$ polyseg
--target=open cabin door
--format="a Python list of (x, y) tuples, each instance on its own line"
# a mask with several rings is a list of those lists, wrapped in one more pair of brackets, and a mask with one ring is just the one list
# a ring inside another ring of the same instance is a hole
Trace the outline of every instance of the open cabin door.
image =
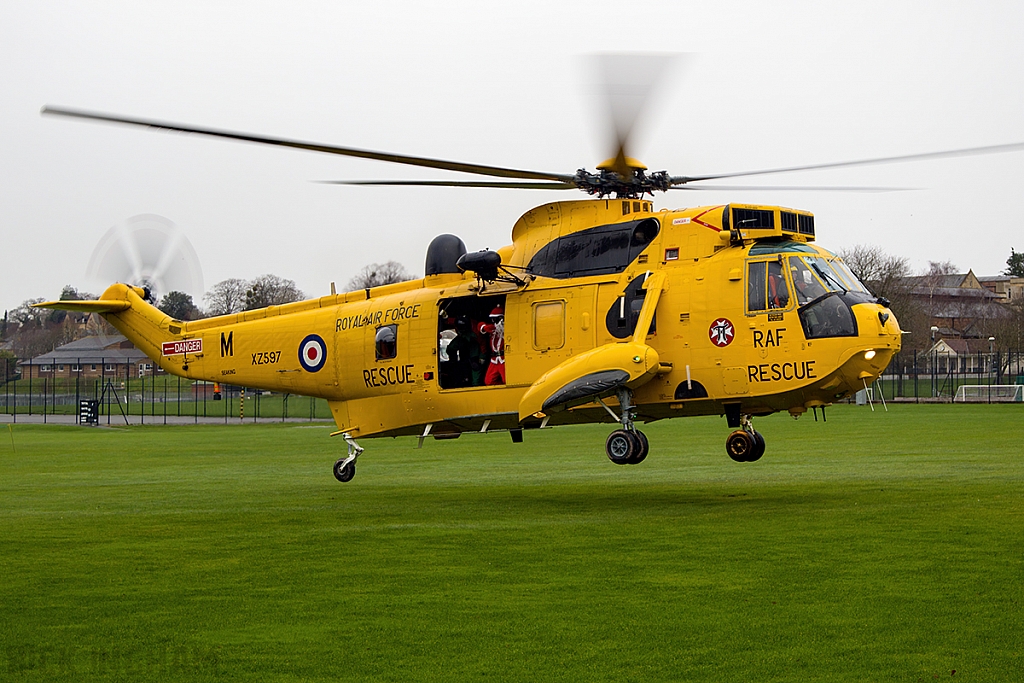
[(438, 385), (441, 390), (466, 389), (507, 385), (505, 357), (508, 328), (506, 309), (506, 295), (488, 296), (467, 295), (440, 300), (438, 307), (437, 332)]

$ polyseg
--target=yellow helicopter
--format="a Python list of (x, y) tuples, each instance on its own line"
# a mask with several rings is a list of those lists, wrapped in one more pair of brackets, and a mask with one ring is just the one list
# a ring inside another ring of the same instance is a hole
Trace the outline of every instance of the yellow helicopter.
[(875, 298), (839, 259), (816, 244), (813, 214), (776, 206), (735, 204), (657, 210), (647, 195), (717, 178), (1020, 150), (1022, 144), (729, 174), (678, 176), (654, 172), (625, 154), (628, 131), (619, 131), (616, 155), (592, 173), (557, 174), (431, 159), (45, 106), (44, 114), (148, 127), (494, 177), (492, 181), (345, 181), (349, 184), (581, 189), (593, 198), (549, 203), (526, 212), (513, 226), (511, 244), (495, 251), (469, 252), (459, 236), (440, 235), (429, 244), (422, 279), (195, 321), (174, 320), (147, 302), (147, 291), (131, 284), (113, 284), (95, 301), (49, 301), (39, 306), (99, 313), (166, 371), (179, 376), (327, 399), (348, 454), (333, 465), (335, 478), (351, 481), (362, 448), (356, 438), (406, 435), (444, 439), (470, 432), (510, 431), (513, 443), (522, 441), (524, 429), (603, 421), (615, 425), (606, 442), (607, 458), (620, 465), (641, 463), (650, 445), (637, 423), (682, 416), (725, 415), (730, 429), (725, 450), (735, 462), (757, 461), (765, 451), (765, 440), (752, 426), (752, 418), (786, 410), (795, 417), (846, 397), (876, 380), (900, 347), (902, 331), (884, 299)]

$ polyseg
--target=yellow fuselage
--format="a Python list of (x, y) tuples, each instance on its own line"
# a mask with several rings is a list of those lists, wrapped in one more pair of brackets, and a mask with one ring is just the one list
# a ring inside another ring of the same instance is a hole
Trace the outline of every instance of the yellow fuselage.
[[(422, 434), (429, 424), (432, 434), (535, 426), (546, 417), (550, 424), (611, 420), (605, 408), (592, 401), (520, 419), (520, 402), (532, 385), (579, 355), (605, 345), (631, 343), (632, 335), (619, 329), (642, 304), (645, 282), (655, 273), (661, 273), (653, 330), (638, 342), (654, 350), (652, 364), (633, 389), (639, 420), (724, 412), (726, 406), (739, 404), (744, 414), (759, 415), (787, 409), (796, 414), (848, 395), (878, 377), (900, 345), (899, 324), (885, 307), (867, 297), (851, 306), (857, 333), (808, 339), (789, 259), (802, 255), (835, 258), (798, 234), (764, 238), (722, 223), (726, 206), (653, 212), (649, 201), (590, 200), (542, 205), (523, 216), (513, 229), (513, 244), (498, 251), (505, 266), (527, 268), (552, 241), (598, 226), (655, 220), (658, 234), (619, 272), (526, 276), (526, 287), (510, 282), (481, 283), (472, 273), (446, 273), (402, 283), (196, 321), (175, 321), (144, 302), (135, 288), (114, 284), (101, 300), (130, 302), (127, 310), (104, 313), (112, 323), (167, 371), (185, 377), (324, 398), (329, 402), (339, 429), (356, 436)], [(438, 335), (450, 322), (447, 308), (462, 310), (473, 299), (475, 311), (500, 301), (505, 311), (504, 342), (506, 385), (444, 388), (441, 381), (444, 347)], [(789, 294), (785, 305), (757, 311), (749, 278), (761, 260), (781, 264)], [(375, 335), (387, 325), (396, 333), (394, 358), (380, 358)], [(786, 244), (799, 245), (800, 252), (788, 252)], [(780, 216), (778, 207), (761, 207)]]

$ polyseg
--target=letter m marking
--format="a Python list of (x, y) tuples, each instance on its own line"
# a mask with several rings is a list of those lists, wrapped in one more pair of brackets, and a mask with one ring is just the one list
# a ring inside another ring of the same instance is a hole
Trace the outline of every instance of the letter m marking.
[(233, 356), (233, 331), (228, 332), (226, 338), (223, 332), (221, 334), (221, 357), (229, 356)]

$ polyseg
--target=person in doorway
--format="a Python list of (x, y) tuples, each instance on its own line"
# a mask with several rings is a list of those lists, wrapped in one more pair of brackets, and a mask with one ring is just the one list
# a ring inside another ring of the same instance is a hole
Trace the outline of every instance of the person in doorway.
[(489, 322), (481, 322), (477, 324), (476, 333), (489, 337), (490, 345), (490, 360), (484, 380), (484, 385), (500, 385), (505, 384), (504, 337), (504, 315), (503, 306), (499, 304), (493, 308), (489, 316)]
[(456, 322), (456, 337), (448, 344), (447, 351), (448, 357), (454, 368), (452, 375), (452, 386), (460, 387), (479, 386), (484, 383), (485, 373), (487, 367), (486, 358), (483, 357), (469, 319), (461, 315)]

